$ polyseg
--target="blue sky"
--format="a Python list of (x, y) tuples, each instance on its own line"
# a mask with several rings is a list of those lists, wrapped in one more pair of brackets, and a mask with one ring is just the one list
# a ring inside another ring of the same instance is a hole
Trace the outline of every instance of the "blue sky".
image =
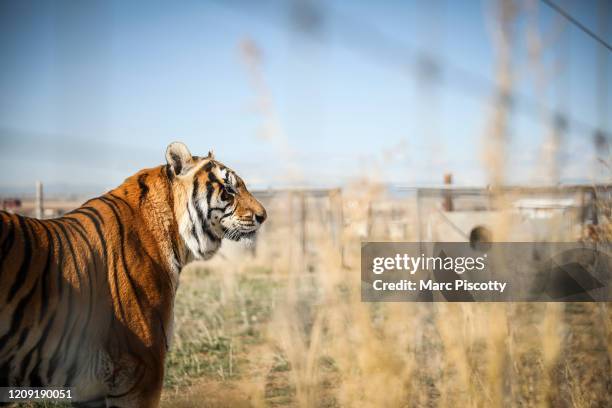
[[(165, 145), (174, 140), (184, 141), (195, 155), (214, 149), (217, 158), (236, 170), (254, 187), (278, 187), (286, 185), (328, 186), (342, 184), (362, 176), (407, 185), (439, 183), (444, 172), (452, 171), (458, 184), (471, 185), (486, 184), (488, 171), (480, 161), (493, 90), (483, 86), (494, 79), (496, 59), (491, 35), (493, 3), (485, 1), (450, 1), (424, 2), (312, 1), (316, 24), (312, 30), (299, 30), (295, 17), (296, 1), (216, 1), (202, 2), (121, 2), (7, 1), (0, 3), (0, 53), (3, 61), (0, 76), (0, 189), (30, 188), (36, 179), (59, 191), (100, 191), (114, 186), (139, 169), (163, 163)], [(526, 39), (529, 17), (524, 4), (516, 25), (514, 64), (517, 68), (516, 91), (530, 101), (540, 100), (548, 109), (561, 109), (574, 119), (561, 145), (562, 181), (589, 180), (603, 175), (596, 168), (591, 134), (598, 125), (610, 130), (609, 115), (602, 114), (598, 100), (597, 61), (601, 46), (537, 1), (536, 24), (543, 36), (559, 35), (544, 51), (541, 67), (548, 72), (542, 92), (537, 91), (535, 70), (527, 58)], [(511, 116), (508, 179), (512, 183), (541, 182), (540, 153), (551, 122), (521, 104)], [(246, 38), (255, 43), (262, 54), (258, 69), (270, 96), (270, 108), (264, 112), (256, 108), (261, 99), (239, 46)], [(598, 23), (597, 1), (558, 1), (566, 10), (597, 32)], [(422, 49), (438, 61), (442, 82), (429, 84), (411, 68)], [(612, 75), (608, 72), (606, 95), (612, 95)], [(611, 53), (606, 53), (608, 71), (612, 69)], [(612, 41), (612, 26), (605, 39)]]

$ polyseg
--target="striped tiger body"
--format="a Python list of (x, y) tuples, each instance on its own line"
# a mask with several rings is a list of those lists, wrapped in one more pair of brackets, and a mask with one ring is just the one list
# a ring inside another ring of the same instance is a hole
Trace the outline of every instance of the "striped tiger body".
[(170, 344), (174, 300), (181, 268), (192, 259), (209, 259), (219, 248), (223, 238), (238, 240), (251, 239), (266, 217), (265, 209), (248, 191), (242, 179), (212, 156), (194, 157), (182, 143), (172, 143), (166, 151), (167, 165), (140, 171), (114, 190), (88, 201), (79, 208), (58, 219), (41, 220), (0, 212), (0, 386), (56, 386), (73, 387), (82, 405), (132, 407), (157, 406), (163, 380), (164, 358)]

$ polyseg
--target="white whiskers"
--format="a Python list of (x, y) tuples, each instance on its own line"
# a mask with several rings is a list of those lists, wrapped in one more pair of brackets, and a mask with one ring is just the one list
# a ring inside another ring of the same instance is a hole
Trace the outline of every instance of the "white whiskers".
[(235, 228), (227, 229), (224, 234), (223, 237), (234, 241), (238, 241), (248, 247), (253, 247), (255, 240), (255, 230), (249, 231), (244, 231), (237, 227), (233, 227)]

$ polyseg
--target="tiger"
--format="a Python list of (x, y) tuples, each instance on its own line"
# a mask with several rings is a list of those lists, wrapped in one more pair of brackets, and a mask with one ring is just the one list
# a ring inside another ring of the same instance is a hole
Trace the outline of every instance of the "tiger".
[(232, 170), (216, 160), (211, 151), (207, 156), (193, 156), (185, 144), (175, 141), (166, 148), (166, 164), (140, 171), (112, 190), (55, 219), (36, 219), (0, 211), (0, 386), (67, 387), (74, 391), (73, 402), (76, 406), (97, 407), (153, 407), (159, 405), (164, 375), (164, 361), (171, 344), (174, 303), (182, 267), (191, 261), (210, 259), (219, 249), (223, 240), (252, 241), (267, 217), (265, 208), (248, 190), (243, 180)]

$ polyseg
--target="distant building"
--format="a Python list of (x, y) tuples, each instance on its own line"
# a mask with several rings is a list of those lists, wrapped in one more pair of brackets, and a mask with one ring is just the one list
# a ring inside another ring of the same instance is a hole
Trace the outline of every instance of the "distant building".
[(2, 205), (2, 210), (8, 211), (11, 212), (19, 212), (22, 206), (22, 202), (21, 199), (15, 198), (6, 198), (0, 200)]

